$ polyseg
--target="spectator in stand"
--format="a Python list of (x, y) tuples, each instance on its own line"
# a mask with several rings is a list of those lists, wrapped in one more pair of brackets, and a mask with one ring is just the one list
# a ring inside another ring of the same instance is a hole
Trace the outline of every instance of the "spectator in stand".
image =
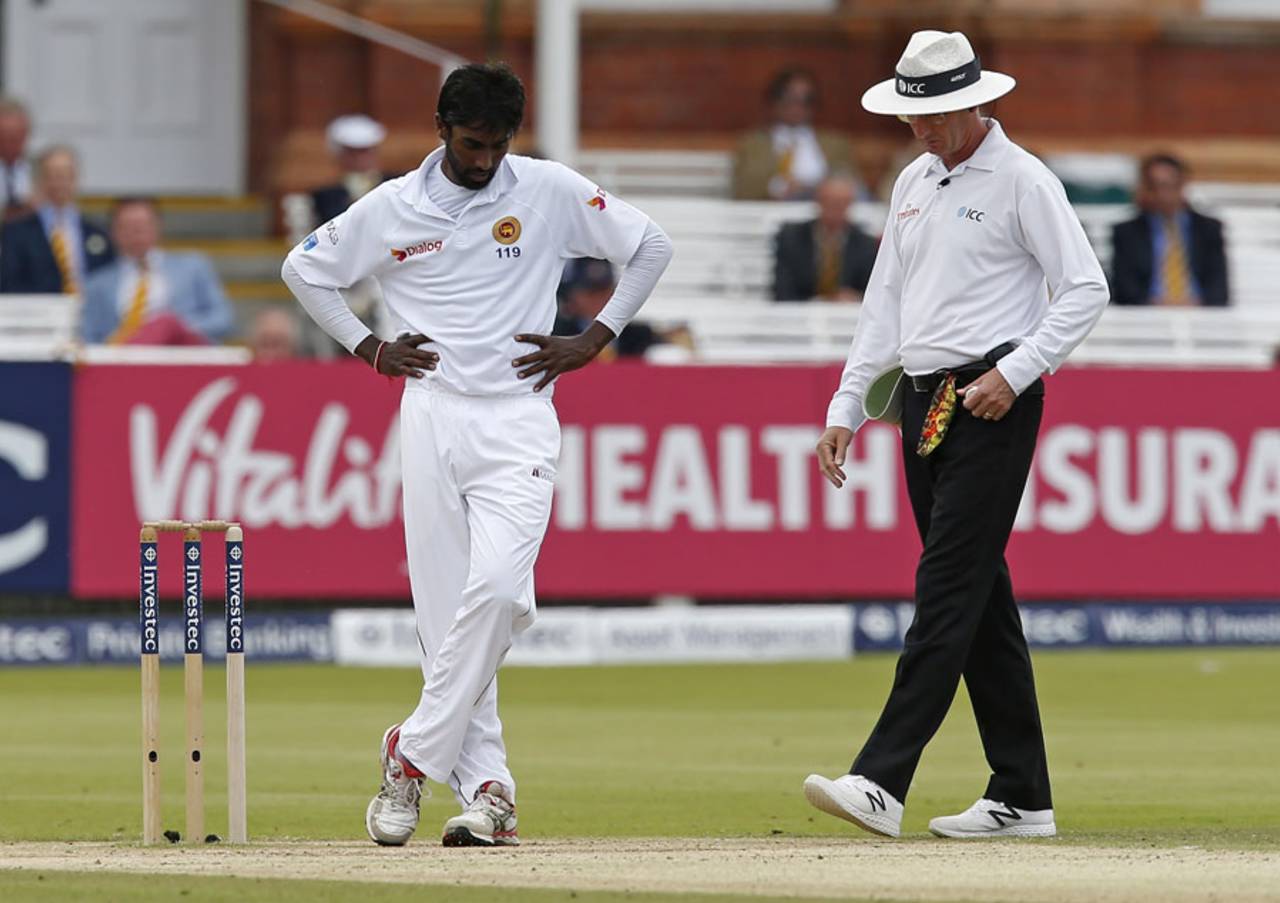
[(127, 198), (116, 203), (111, 220), (112, 236), (121, 257), (93, 273), (85, 283), (85, 301), (81, 322), (82, 338), (89, 343), (175, 345), (207, 344), (217, 342), (233, 332), (234, 314), (208, 259), (199, 253), (163, 251), (160, 246), (160, 217), (153, 201), (146, 198)]
[[(340, 182), (311, 191), (312, 226), (320, 235), (320, 227), (346, 211), (350, 205), (383, 182), (397, 176), (379, 169), (379, 149), (387, 134), (383, 125), (363, 114), (350, 114), (333, 119), (326, 131), (327, 146), (342, 171)], [(370, 278), (358, 282), (345, 293), (353, 312), (379, 337), (391, 338), (395, 333), (377, 280)], [(321, 357), (329, 358), (346, 352), (308, 318), (303, 324), (302, 343)]]
[(300, 336), (299, 324), (289, 309), (279, 306), (273, 306), (260, 311), (254, 319), (250, 332), (250, 345), (255, 361), (259, 363), (273, 363), (295, 359), (298, 355)]
[(774, 299), (778, 301), (801, 301), (817, 298), (832, 301), (860, 301), (867, 286), (878, 249), (878, 241), (848, 220), (848, 213), (858, 187), (848, 176), (838, 175), (825, 179), (816, 190), (819, 217), (810, 221), (783, 224), (775, 238)]
[(32, 212), (33, 177), (30, 164), (26, 157), (26, 148), (30, 130), (30, 118), (25, 106), (15, 99), (0, 97), (0, 199), (3, 203), (3, 221), (7, 222)]
[[(616, 285), (613, 268), (609, 261), (589, 258), (571, 260), (561, 285), (563, 300), (553, 328), (553, 336), (577, 336), (590, 326), (612, 296)], [(653, 345), (662, 343), (664, 339), (645, 323), (633, 321), (595, 358), (599, 361), (608, 362), (620, 357), (641, 357)]]
[(741, 200), (797, 200), (811, 198), (817, 186), (829, 172), (847, 172), (857, 179), (848, 140), (835, 132), (815, 130), (812, 119), (819, 102), (816, 79), (804, 69), (787, 69), (776, 75), (769, 85), (766, 94), (770, 117), (768, 127), (744, 136), (736, 150), (733, 174), (733, 196)]
[(78, 162), (75, 152), (67, 146), (54, 146), (41, 153), (36, 160), (36, 211), (5, 224), (0, 234), (0, 292), (27, 294), (80, 294), (87, 275), (113, 260), (114, 254), (105, 230), (81, 215), (77, 205)]
[(381, 171), (378, 164), (379, 148), (386, 136), (386, 129), (379, 123), (366, 115), (343, 115), (332, 121), (326, 131), (328, 147), (344, 173), (338, 183), (314, 190), (311, 194), (316, 226), (322, 225), (342, 213), (355, 201), (383, 182), (395, 176)]
[(1113, 226), (1111, 288), (1113, 302), (1119, 305), (1226, 306), (1229, 301), (1227, 268), (1222, 223), (1191, 208), (1184, 195), (1188, 167), (1178, 158), (1163, 153), (1143, 159), (1135, 199), (1141, 211), (1140, 216)]

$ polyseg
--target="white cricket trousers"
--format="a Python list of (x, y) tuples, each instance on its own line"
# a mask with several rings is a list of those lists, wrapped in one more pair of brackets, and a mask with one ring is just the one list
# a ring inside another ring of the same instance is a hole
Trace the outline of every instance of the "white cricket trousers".
[(533, 568), (549, 519), (560, 440), (558, 418), (550, 399), (524, 396), (464, 396), (414, 384), (405, 389), (401, 403), (401, 444), (406, 551), (425, 681), (418, 707), (402, 725), (398, 750), (431, 780), (450, 785), (461, 804), (469, 804), (481, 783), (495, 779), (515, 792), (497, 710), (497, 671), (516, 634), (533, 623), (535, 615)]

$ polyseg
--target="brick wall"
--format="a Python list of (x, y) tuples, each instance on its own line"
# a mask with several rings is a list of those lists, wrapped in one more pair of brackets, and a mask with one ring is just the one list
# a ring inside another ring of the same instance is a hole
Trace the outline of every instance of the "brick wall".
[[(586, 14), (582, 23), (581, 117), (584, 145), (729, 147), (735, 135), (761, 122), (763, 89), (771, 74), (785, 65), (805, 65), (817, 74), (823, 90), (819, 122), (864, 140), (870, 154), (887, 154), (904, 138), (899, 123), (862, 112), (857, 101), (863, 89), (890, 72), (911, 31), (925, 27), (965, 30), (988, 66), (1016, 75), (1020, 84), (996, 112), (1019, 132), (1048, 145), (1140, 148), (1166, 140), (1194, 147), (1212, 163), (1212, 148), (1230, 145), (1233, 175), (1249, 175), (1253, 154), (1260, 176), (1280, 178), (1280, 105), (1258, 103), (1259, 85), (1269, 90), (1280, 49), (1280, 25), (1255, 23), (1206, 22), (1184, 12), (1186, 0), (1168, 2), (1155, 13), (1080, 14), (1059, 4), (1021, 3), (1012, 11), (983, 4), (915, 2), (906, 14), (868, 10), (875, 3), (847, 2), (831, 15), (745, 16)], [(340, 113), (364, 110), (388, 125), (393, 135), (386, 149), (390, 168), (411, 167), (434, 142), (432, 120), (439, 76), (435, 68), (261, 4), (251, 5), (251, 181), (260, 192), (312, 183), (329, 175), (322, 139), (323, 125)], [(353, 10), (475, 60), (484, 56), (487, 38), (478, 4), (381, 2), (347, 2)], [(535, 100), (531, 8), (527, 2), (509, 2), (495, 48), (520, 73)], [(529, 142), (537, 113), (533, 102), (524, 135)]]

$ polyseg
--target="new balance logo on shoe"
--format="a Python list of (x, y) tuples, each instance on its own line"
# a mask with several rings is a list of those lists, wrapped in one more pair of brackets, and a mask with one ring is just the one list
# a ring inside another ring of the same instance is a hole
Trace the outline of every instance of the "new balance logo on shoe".
[(1012, 807), (1006, 805), (1006, 809), (1002, 810), (993, 809), (988, 811), (988, 815), (1001, 827), (1006, 827), (1006, 819), (1017, 821), (1021, 820), (1022, 816)]
[(878, 791), (874, 794), (869, 791), (864, 791), (871, 807), (871, 811), (874, 813), (878, 805), (880, 811), (888, 811), (883, 797), (883, 791)]

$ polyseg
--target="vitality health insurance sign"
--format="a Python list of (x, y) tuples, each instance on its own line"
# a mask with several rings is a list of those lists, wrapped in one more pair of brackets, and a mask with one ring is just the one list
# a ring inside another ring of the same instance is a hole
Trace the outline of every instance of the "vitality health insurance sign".
[[(555, 509), (538, 570), (540, 594), (564, 597), (639, 596), (668, 592), (741, 597), (910, 597), (918, 544), (902, 481), (897, 430), (874, 423), (858, 434), (847, 466), (850, 482), (838, 492), (819, 478), (811, 453), (838, 370), (830, 367), (674, 368), (602, 364), (565, 378), (556, 393), (564, 431)], [(137, 523), (144, 518), (238, 519), (247, 527), (248, 591), (260, 597), (399, 597), (407, 592), (400, 509), (397, 389), (356, 364), (299, 364), (234, 369), (89, 367), (79, 371), (75, 395), (74, 587), (82, 596), (131, 595)], [(1080, 369), (1051, 378), (1039, 450), (1009, 556), (1023, 598), (1115, 597), (1210, 598), (1280, 597), (1280, 407), (1280, 372), (1144, 372)], [(174, 593), (178, 576), (171, 566), (165, 585)]]

